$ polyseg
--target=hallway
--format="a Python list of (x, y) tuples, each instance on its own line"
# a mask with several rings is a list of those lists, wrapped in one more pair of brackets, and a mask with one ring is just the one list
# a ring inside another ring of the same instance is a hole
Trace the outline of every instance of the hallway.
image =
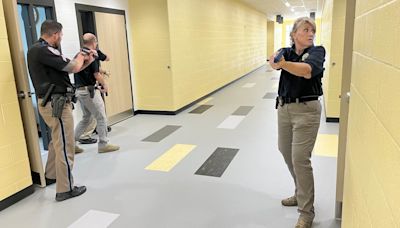
[[(277, 148), (277, 126), (275, 102), (279, 72), (272, 71), (264, 66), (213, 94), (175, 116), (151, 115), (139, 115), (114, 125), (110, 135), (111, 142), (121, 146), (121, 151), (113, 153), (99, 155), (96, 151), (97, 145), (79, 145), (86, 150), (75, 157), (74, 172), (76, 185), (86, 185), (89, 191), (82, 196), (60, 203), (54, 203), (55, 185), (43, 189), (36, 188), (35, 193), (0, 213), (0, 227), (69, 227), (98, 227), (111, 223), (109, 227), (129, 227), (152, 228), (164, 227), (179, 228), (224, 228), (293, 227), (297, 220), (298, 214), (295, 208), (285, 208), (281, 206), (280, 200), (293, 194), (294, 185), (282, 157)], [(317, 148), (312, 159), (315, 177), (316, 196), (315, 203), (316, 217), (313, 227), (328, 228), (340, 227), (340, 222), (334, 220), (336, 171), (336, 158)], [(338, 134), (338, 123), (325, 123), (323, 115), (319, 133), (326, 136), (318, 139), (331, 138)], [(172, 148), (170, 156), (156, 163), (152, 163)], [(172, 170), (165, 172), (155, 170), (166, 166)], [(201, 105), (210, 105), (197, 109), (198, 113), (189, 113)], [(176, 144), (184, 144), (180, 152)], [(204, 164), (214, 152), (216, 152), (209, 162)], [(105, 212), (111, 214), (96, 214), (96, 211)], [(91, 218), (87, 213), (92, 210)], [(87, 216), (78, 221), (85, 213)]]

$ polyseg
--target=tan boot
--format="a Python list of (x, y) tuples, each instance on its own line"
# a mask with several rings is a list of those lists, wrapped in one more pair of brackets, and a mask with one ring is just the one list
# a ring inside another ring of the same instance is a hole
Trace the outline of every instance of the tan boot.
[(101, 147), (98, 148), (98, 153), (104, 153), (116, 151), (120, 149), (120, 147), (116, 145), (110, 144), (106, 144), (105, 146)]
[(282, 200), (281, 202), (283, 206), (297, 206), (298, 204), (296, 196), (293, 196)]
[(83, 152), (84, 150), (76, 145), (75, 146), (75, 154), (78, 154)]
[(300, 215), (300, 217), (299, 217), (296, 225), (295, 228), (311, 228), (312, 226), (313, 220), (307, 219), (307, 218)]

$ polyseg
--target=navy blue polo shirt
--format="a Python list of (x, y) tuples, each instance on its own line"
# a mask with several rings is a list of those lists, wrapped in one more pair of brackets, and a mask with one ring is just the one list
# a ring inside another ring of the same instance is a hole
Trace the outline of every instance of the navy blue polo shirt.
[(295, 51), (295, 45), (289, 48), (285, 48), (284, 57), (286, 61), (295, 62), (302, 62), (306, 63), (310, 65), (312, 70), (311, 73), (311, 79), (307, 79), (303, 77), (299, 77), (292, 74), (282, 69), (279, 84), (278, 94), (282, 97), (295, 98), (307, 97), (312, 96), (320, 96), (323, 94), (321, 81), (323, 76), (324, 69), (323, 64), (324, 64), (326, 51), (323, 46), (312, 46), (304, 50), (304, 51), (301, 55), (297, 55)]

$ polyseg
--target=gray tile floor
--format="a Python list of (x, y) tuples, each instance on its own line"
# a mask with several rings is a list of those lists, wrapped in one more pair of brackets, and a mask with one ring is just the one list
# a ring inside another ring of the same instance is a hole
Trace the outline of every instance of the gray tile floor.
[[(194, 106), (175, 116), (145, 115), (138, 115), (114, 126), (110, 134), (111, 142), (121, 146), (121, 150), (115, 153), (97, 154), (97, 145), (82, 145), (86, 152), (76, 156), (74, 171), (76, 183), (86, 185), (89, 191), (80, 197), (58, 203), (54, 201), (55, 185), (44, 189), (37, 188), (34, 194), (0, 213), (0, 227), (68, 227), (91, 210), (106, 212), (120, 215), (108, 227), (171, 228), (225, 228), (294, 227), (298, 215), (295, 208), (285, 208), (280, 205), (280, 199), (293, 194), (293, 184), (285, 164), (277, 148), (275, 100), (263, 98), (267, 92), (275, 92), (271, 78), (278, 77), (279, 73), (263, 67), (212, 95), (213, 99), (206, 104), (214, 106), (201, 114), (195, 115), (189, 113)], [(340, 222), (334, 220), (336, 165), (336, 158), (314, 156), (312, 160), (315, 174), (316, 196), (316, 219), (313, 227), (330, 228), (340, 227)], [(227, 148), (235, 148), (240, 149), (220, 178), (194, 174), (218, 147)], [(145, 170), (146, 166), (176, 144), (190, 144), (198, 146), (169, 172)], [(220, 129), (216, 127), (241, 106), (255, 106), (235, 129)], [(164, 138), (159, 142), (143, 142), (144, 139), (167, 125), (182, 126), (172, 134)], [(338, 134), (338, 124), (321, 121), (320, 134)], [(241, 87), (249, 82), (257, 84), (250, 88)]]

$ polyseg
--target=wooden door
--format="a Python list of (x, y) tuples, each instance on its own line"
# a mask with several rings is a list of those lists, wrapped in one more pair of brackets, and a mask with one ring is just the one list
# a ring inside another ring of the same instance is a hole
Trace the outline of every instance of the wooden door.
[(126, 30), (125, 15), (96, 12), (95, 15), (95, 20), (99, 47), (104, 53), (110, 57), (110, 61), (102, 63), (101, 67), (112, 75), (107, 79), (109, 86), (109, 90), (108, 94), (105, 98), (107, 116), (112, 118), (126, 112), (133, 114), (133, 102), (130, 73), (127, 41)]

